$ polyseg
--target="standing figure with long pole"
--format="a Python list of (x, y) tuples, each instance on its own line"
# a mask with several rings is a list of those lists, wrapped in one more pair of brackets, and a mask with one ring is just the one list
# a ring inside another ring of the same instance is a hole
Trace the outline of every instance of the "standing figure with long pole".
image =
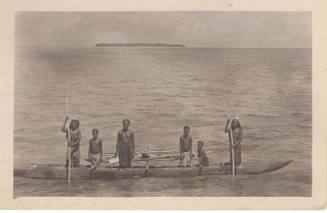
[(71, 145), (70, 134), (70, 130), (69, 132), (70, 128), (68, 127), (67, 129), (66, 124), (69, 118), (68, 115), (65, 119), (66, 123), (65, 121), (64, 127), (65, 125), (67, 132), (67, 138), (68, 142), (67, 147), (67, 155), (66, 160), (67, 161), (68, 158), (68, 169), (67, 166), (67, 162), (66, 162), (67, 174), (68, 183), (70, 183), (71, 179), (71, 156), (70, 158), (71, 154), (71, 147), (70, 143)]
[(233, 120), (229, 119), (227, 119), (225, 130), (226, 133), (229, 133), (230, 149), (230, 163), (232, 171), (233, 179), (234, 180), (237, 173), (237, 168), (241, 163), (241, 150), (242, 132), (242, 128), (241, 126), (238, 118), (234, 118)]
[[(66, 126), (69, 118), (67, 115), (62, 126), (62, 132), (66, 133), (67, 141), (68, 139), (67, 147), (66, 160), (67, 176), (68, 182), (70, 182), (71, 176), (71, 168), (74, 167), (79, 167), (80, 163), (80, 151), (79, 146), (81, 139), (81, 132), (79, 128), (79, 122), (77, 119), (71, 120), (68, 127)], [(68, 114), (68, 97), (66, 100), (66, 110)]]

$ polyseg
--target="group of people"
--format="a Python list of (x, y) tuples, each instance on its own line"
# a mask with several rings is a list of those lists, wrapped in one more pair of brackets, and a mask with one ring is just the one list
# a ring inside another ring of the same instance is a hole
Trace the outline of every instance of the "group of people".
[[(240, 122), (238, 118), (228, 119), (225, 128), (225, 133), (228, 133), (229, 139), (230, 161), (224, 165), (228, 169), (226, 170), (231, 170), (234, 165), (234, 171), (237, 172), (237, 168), (241, 163), (241, 143), (243, 134), (242, 129)], [(192, 138), (189, 133), (190, 133), (190, 126), (184, 126), (184, 134), (180, 138), (180, 146), (179, 144), (180, 152), (180, 166), (192, 167), (192, 155), (193, 157), (192, 148)], [(204, 141), (197, 141), (197, 150), (199, 165), (200, 168), (204, 167), (209, 166), (209, 162), (208, 158), (204, 149)]]
[[(180, 166), (189, 167), (193, 166), (192, 165), (192, 158), (193, 154), (192, 143), (192, 136), (188, 133), (190, 133), (190, 127), (188, 126), (184, 126), (184, 133), (180, 138), (179, 150), (180, 152)], [(209, 166), (209, 163), (208, 158), (204, 149), (204, 142), (202, 141), (198, 141), (197, 144), (197, 152), (198, 156), (199, 166)]]
[[(123, 128), (118, 132), (117, 137), (116, 151), (114, 157), (119, 157), (119, 167), (124, 168), (131, 167), (131, 163), (134, 157), (135, 151), (135, 144), (133, 131), (129, 129), (131, 121), (125, 118), (122, 122)], [(66, 167), (80, 167), (80, 150), (79, 148), (81, 140), (81, 132), (79, 127), (80, 123), (77, 119), (71, 121), (68, 127), (66, 127), (69, 117), (66, 117), (61, 131), (65, 133), (68, 140), (66, 159)], [(241, 164), (241, 152), (242, 128), (238, 118), (233, 119), (228, 119), (225, 127), (225, 131), (229, 136), (230, 161), (224, 165), (231, 167), (234, 161), (234, 170)], [(184, 126), (184, 132), (180, 139), (179, 147), (180, 157), (180, 166), (187, 167), (192, 167), (192, 137), (190, 134), (190, 126)], [(91, 170), (94, 170), (99, 167), (102, 160), (102, 140), (98, 138), (99, 130), (94, 128), (92, 131), (92, 137), (89, 141), (88, 159), (91, 164)], [(209, 161), (204, 148), (204, 141), (197, 141), (197, 150), (199, 165), (200, 168), (207, 166), (209, 166)]]
[[(192, 157), (193, 155), (192, 150), (193, 152), (192, 145), (192, 138), (189, 133), (190, 133), (190, 127), (188, 126), (184, 126), (184, 133), (180, 138), (179, 150), (180, 152), (180, 166), (189, 167), (193, 166), (192, 165)], [(202, 141), (198, 141), (197, 144), (197, 150), (199, 166), (200, 168), (209, 166), (209, 162), (208, 158), (204, 149), (204, 142)]]
[[(64, 123), (62, 127), (62, 132), (66, 133), (66, 136), (68, 140), (67, 146), (66, 161), (65, 167), (80, 167), (80, 151), (79, 147), (81, 140), (81, 132), (79, 126), (79, 121), (75, 119), (71, 121), (68, 127), (66, 127), (69, 117), (66, 117)], [(116, 153), (113, 157), (119, 157), (119, 166), (123, 168), (124, 167), (130, 167), (135, 151), (134, 134), (129, 128), (130, 124), (130, 120), (126, 119), (123, 122), (123, 128), (118, 133), (117, 138)], [(94, 128), (92, 131), (92, 137), (89, 141), (88, 159), (91, 164), (91, 170), (95, 170), (98, 166), (99, 167), (102, 160), (102, 139), (98, 138), (99, 130)]]

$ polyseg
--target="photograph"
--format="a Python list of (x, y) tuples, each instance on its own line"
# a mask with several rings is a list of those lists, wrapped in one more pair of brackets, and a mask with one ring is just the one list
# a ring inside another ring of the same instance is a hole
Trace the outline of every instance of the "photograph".
[(312, 13), (297, 11), (115, 11), (108, 12), (41, 11), (17, 11), (15, 15), (14, 83), (13, 198), (42, 196), (57, 197), (312, 197)]

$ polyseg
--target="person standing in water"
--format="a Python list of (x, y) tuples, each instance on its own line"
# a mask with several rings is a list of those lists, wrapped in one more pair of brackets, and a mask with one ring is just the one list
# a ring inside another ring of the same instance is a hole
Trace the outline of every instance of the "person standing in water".
[(71, 167), (79, 167), (80, 165), (80, 151), (79, 146), (81, 139), (81, 132), (79, 128), (79, 121), (76, 119), (72, 120), (69, 125), (68, 130), (66, 127), (67, 122), (69, 118), (68, 116), (64, 119), (64, 123), (62, 127), (62, 132), (66, 133), (67, 140), (70, 137), (70, 141), (68, 141), (67, 148), (66, 160), (66, 164), (65, 167), (67, 168), (69, 165), (69, 160), (71, 163)]
[(230, 161), (229, 165), (232, 170), (233, 159), (232, 158), (232, 151), (234, 151), (234, 159), (235, 173), (237, 173), (237, 168), (241, 163), (241, 149), (242, 133), (243, 135), (242, 128), (240, 122), (238, 118), (234, 118), (233, 120), (229, 119), (227, 119), (227, 121), (225, 129), (225, 133), (229, 133), (229, 139), (230, 157)]
[(127, 119), (122, 120), (123, 128), (123, 129), (119, 131), (117, 137), (116, 152), (115, 157), (119, 156), (119, 167), (124, 168), (132, 167), (131, 166), (131, 162), (134, 157), (135, 144), (134, 141), (134, 133), (129, 128), (131, 122)]
[(190, 130), (190, 127), (188, 126), (184, 126), (184, 133), (180, 138), (180, 144), (179, 148), (180, 152), (180, 166), (182, 166), (191, 167), (192, 151), (192, 138), (189, 134)]

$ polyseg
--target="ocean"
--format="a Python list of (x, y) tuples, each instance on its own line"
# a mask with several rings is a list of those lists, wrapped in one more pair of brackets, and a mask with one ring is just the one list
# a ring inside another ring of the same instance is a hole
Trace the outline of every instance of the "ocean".
[(103, 140), (103, 152), (115, 152), (116, 136), (122, 125), (122, 120), (126, 118), (131, 119), (131, 127), (135, 135), (136, 151), (151, 150), (164, 150), (179, 144), (179, 138), (182, 134), (184, 125), (190, 125), (194, 144), (199, 140), (204, 141), (206, 147), (216, 147), (208, 155), (210, 164), (229, 161), (228, 138), (224, 131), (227, 116), (239, 118), (243, 129), (242, 154), (242, 161), (255, 163), (288, 160), (294, 160), (289, 166), (273, 173), (251, 176), (238, 177), (237, 183), (232, 183), (229, 177), (215, 176), (174, 179), (147, 178), (141, 179), (74, 181), (69, 188), (65, 180), (45, 180), (14, 177), (14, 197), (27, 196), (230, 196), (311, 196), (312, 136), (312, 80), (311, 49), (256, 49), (226, 48), (106, 48), (94, 47), (86, 48), (50, 47), (48, 48), (16, 48), (15, 62), (14, 103), (14, 167), (18, 168), (31, 164), (65, 164), (66, 142), (65, 136), (60, 130), (66, 115), (79, 119), (82, 133), (81, 150), (81, 163), (87, 157), (88, 143), (93, 128), (99, 128), (99, 135)]

